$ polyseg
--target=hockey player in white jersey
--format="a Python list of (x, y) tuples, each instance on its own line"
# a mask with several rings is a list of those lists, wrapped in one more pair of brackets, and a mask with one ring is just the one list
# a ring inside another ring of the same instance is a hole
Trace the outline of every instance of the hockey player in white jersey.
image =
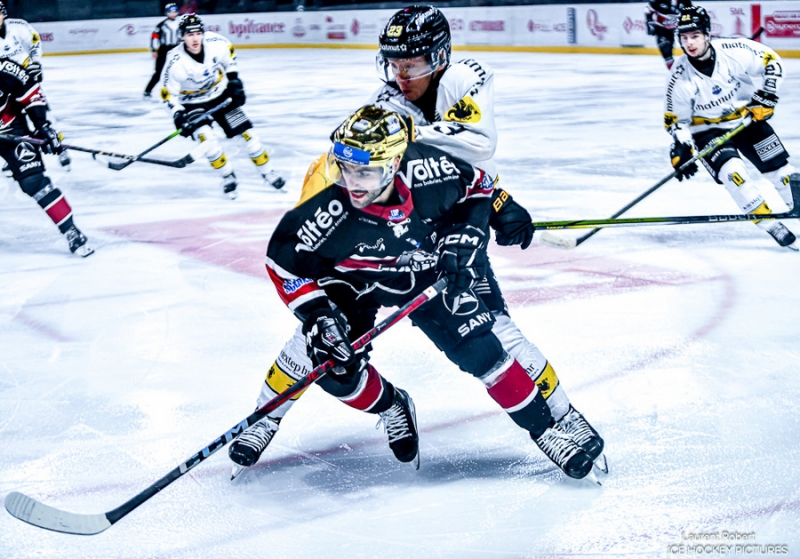
[[(677, 169), (693, 157), (694, 146), (701, 150), (748, 118), (753, 122), (732, 139), (703, 159), (703, 164), (716, 182), (724, 186), (744, 213), (767, 214), (772, 211), (746, 169), (742, 157), (747, 158), (773, 185), (784, 202), (791, 208), (793, 204), (789, 184), (789, 177), (795, 170), (789, 162), (789, 155), (767, 120), (772, 117), (778, 100), (777, 91), (784, 77), (784, 71), (780, 58), (772, 49), (754, 41), (742, 38), (710, 40), (711, 21), (708, 13), (700, 5), (682, 9), (677, 28), (681, 45), (686, 54), (675, 63), (668, 81), (665, 104), (665, 125), (674, 140), (670, 154), (673, 166)], [(756, 222), (758, 227), (770, 234), (780, 246), (794, 247), (795, 235), (780, 221), (768, 220)], [(698, 166), (694, 164), (678, 176), (679, 180), (690, 177), (696, 173)]]
[[(279, 191), (286, 182), (270, 167), (268, 154), (243, 109), (246, 98), (243, 83), (239, 77), (234, 48), (229, 40), (217, 34), (205, 31), (203, 21), (196, 14), (185, 14), (178, 25), (183, 42), (169, 52), (162, 76), (161, 97), (171, 111), (176, 128), (181, 129), (181, 135), (193, 138), (204, 146), (205, 155), (212, 167), (220, 173), (224, 192), (234, 199), (237, 194), (237, 180), (233, 169), (211, 125), (214, 121), (221, 127), (227, 138), (242, 137), (249, 156), (260, 172), (266, 184)], [(197, 118), (203, 113), (229, 99), (233, 102), (228, 107), (205, 118)]]
[[(414, 141), (435, 146), (489, 172), (496, 181), (496, 171), (491, 159), (496, 149), (497, 139), (493, 110), (493, 72), (483, 64), (471, 59), (450, 64), (451, 39), (449, 24), (441, 11), (431, 6), (411, 6), (394, 14), (379, 37), (380, 51), (376, 60), (380, 76), (386, 83), (369, 98), (369, 103), (400, 114), (406, 119)], [(552, 366), (537, 347), (525, 337), (510, 317), (495, 277), (490, 267), (485, 279), (475, 289), (496, 317), (492, 332), (501, 342), (504, 349), (521, 363), (542, 392), (554, 418), (605, 471), (604, 440), (571, 404)], [(306, 340), (299, 327), (270, 368), (258, 400), (259, 407), (312, 370), (313, 366), (306, 353)], [(533, 235), (532, 219), (526, 210), (514, 202), (506, 192), (496, 189), (490, 223), (500, 244), (529, 246)], [(277, 432), (280, 421), (294, 402), (289, 401), (263, 420), (249, 428), (228, 449), (233, 461), (242, 466), (252, 466)], [(313, 172), (313, 165), (303, 188), (303, 200), (311, 196), (316, 188), (325, 181)]]
[[(9, 59), (23, 67), (30, 78), (37, 83), (41, 83), (43, 79), (43, 74), (41, 62), (42, 54), (40, 35), (27, 21), (15, 18), (8, 18), (8, 11), (4, 1), (0, 1), (0, 57)], [(71, 162), (69, 155), (62, 146), (56, 154), (61, 166), (69, 170)], [(49, 119), (52, 124), (54, 120), (51, 114)], [(63, 135), (59, 133), (59, 137), (63, 140)], [(50, 111), (49, 105), (46, 111)]]

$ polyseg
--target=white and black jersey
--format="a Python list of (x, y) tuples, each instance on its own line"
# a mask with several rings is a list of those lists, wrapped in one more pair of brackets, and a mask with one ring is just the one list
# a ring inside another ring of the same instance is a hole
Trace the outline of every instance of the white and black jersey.
[(747, 113), (745, 107), (750, 103), (753, 93), (759, 89), (776, 94), (785, 75), (780, 57), (769, 47), (748, 39), (716, 39), (711, 42), (714, 71), (707, 75), (697, 69), (686, 55), (678, 59), (668, 80), (665, 104), (665, 125), (672, 134), (680, 136), (681, 141), (686, 141), (686, 131), (697, 134), (709, 129), (732, 129), (739, 125)]
[(367, 102), (406, 116), (413, 116), (416, 133), (415, 141), (437, 147), (474, 165), (478, 165), (492, 176), (496, 174), (491, 160), (497, 145), (497, 134), (494, 116), (493, 72), (488, 66), (471, 59), (455, 62), (444, 71), (435, 91), (435, 106), (432, 111), (426, 111), (417, 104), (406, 99), (395, 83), (386, 83), (375, 92)]
[(184, 108), (184, 104), (194, 104), (207, 103), (225, 94), (228, 83), (227, 73), (237, 72), (235, 52), (231, 42), (226, 38), (214, 33), (206, 32), (203, 39), (203, 48), (197, 56), (187, 52), (184, 43), (169, 51), (161, 79), (161, 96), (173, 114)]
[(158, 23), (154, 29), (151, 36), (151, 43), (150, 47), (152, 51), (158, 51), (160, 47), (172, 48), (181, 42), (179, 31), (179, 22), (178, 18), (172, 19), (166, 18)]
[(41, 37), (29, 23), (21, 19), (6, 19), (0, 27), (0, 55), (15, 62), (24, 68), (33, 62), (41, 63)]

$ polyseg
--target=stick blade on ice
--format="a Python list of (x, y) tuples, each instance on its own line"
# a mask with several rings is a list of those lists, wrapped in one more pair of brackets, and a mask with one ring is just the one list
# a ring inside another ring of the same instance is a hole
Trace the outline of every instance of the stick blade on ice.
[(540, 242), (546, 245), (566, 249), (572, 249), (576, 248), (576, 238), (564, 238), (556, 235), (548, 231), (544, 231), (540, 236)]
[(18, 519), (38, 527), (58, 532), (82, 535), (90, 535), (97, 534), (109, 528), (111, 524), (105, 514), (78, 514), (60, 510), (44, 504), (21, 493), (15, 491), (8, 494), (5, 499), (5, 508), (10, 514)]

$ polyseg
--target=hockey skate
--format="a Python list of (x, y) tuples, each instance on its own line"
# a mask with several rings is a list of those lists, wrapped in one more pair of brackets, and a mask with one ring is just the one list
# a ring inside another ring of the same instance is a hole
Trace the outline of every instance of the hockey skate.
[(87, 237), (73, 224), (64, 234), (69, 244), (69, 248), (71, 252), (85, 258), (86, 257), (94, 253), (94, 249), (90, 247), (87, 243), (88, 242)]
[(223, 190), (232, 200), (236, 199), (238, 195), (237, 188), (238, 185), (235, 173), (232, 173), (228, 175), (223, 177), (222, 182), (222, 186)]
[(276, 190), (281, 190), (285, 184), (284, 179), (277, 174), (274, 170), (270, 169), (262, 173), (263, 181), (264, 179), (265, 184), (272, 187)]
[(388, 436), (389, 445), (396, 458), (402, 462), (412, 462), (416, 470), (420, 468), (419, 441), (414, 403), (408, 394), (404, 390), (394, 387), (395, 394), (392, 405), (388, 410), (379, 414), (380, 418), (376, 426), (377, 429), (383, 422), (384, 429)]
[(781, 223), (776, 221), (767, 228), (766, 231), (781, 247), (785, 247), (798, 252), (798, 248), (794, 244), (796, 240), (796, 236), (784, 225)]
[(575, 479), (582, 479), (586, 478), (600, 485), (593, 471), (593, 462), (589, 454), (578, 445), (573, 437), (566, 432), (560, 424), (554, 423), (537, 438), (531, 433), (531, 437), (544, 454), (552, 461), (568, 476)]
[(574, 438), (576, 443), (587, 453), (594, 463), (595, 467), (605, 474), (609, 473), (606, 458), (603, 453), (604, 447), (604, 441), (597, 432), (588, 422), (583, 415), (570, 405), (568, 413), (557, 423), (570, 435)]
[(275, 435), (279, 427), (279, 422), (273, 420), (268, 417), (265, 417), (260, 420), (248, 428), (236, 439), (231, 444), (228, 451), (230, 459), (235, 463), (231, 475), (231, 480), (235, 479), (246, 467), (251, 467), (256, 463)]

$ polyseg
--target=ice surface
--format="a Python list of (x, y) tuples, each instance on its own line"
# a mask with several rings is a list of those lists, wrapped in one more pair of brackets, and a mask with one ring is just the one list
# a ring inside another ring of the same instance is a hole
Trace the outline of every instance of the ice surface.
[[(454, 367), (405, 321), (376, 341), (373, 362), (383, 374), (413, 395), (420, 423), (422, 466), (418, 472), (394, 460), (372, 417), (353, 411), (314, 387), (296, 404), (262, 461), (231, 484), (226, 452), (220, 452), (100, 535), (85, 538), (42, 531), (0, 512), (0, 558), (208, 558), (253, 557), (321, 558), (665, 557), (698, 532), (755, 533), (755, 540), (709, 540), (709, 544), (785, 544), (793, 556), (800, 555), (799, 383), (800, 255), (781, 248), (755, 226), (745, 223), (608, 229), (571, 252), (535, 244), (530, 250), (490, 248), (514, 318), (551, 360), (574, 403), (604, 435), (611, 472), (601, 489), (564, 478), (489, 398), (480, 383)], [(307, 165), (328, 146), (329, 132), (377, 86), (371, 51), (243, 50), (239, 53), (248, 99), (246, 109), (287, 181), (287, 194), (268, 193), (240, 144), (226, 142), (242, 183), (239, 200), (226, 200), (210, 168), (201, 162), (180, 170), (137, 164), (117, 173), (76, 152), (69, 174), (48, 156), (49, 175), (66, 192), (77, 221), (98, 249), (88, 260), (74, 257), (42, 211), (9, 180), (0, 179), (0, 496), (16, 490), (73, 513), (107, 512), (138, 493), (251, 412), (265, 372), (296, 324), (266, 278), (262, 259), (272, 226), (295, 201)], [(501, 183), (539, 219), (606, 218), (671, 171), (661, 111), (666, 73), (658, 56), (471, 53), (495, 68)], [(46, 58), (45, 84), (55, 114), (70, 143), (135, 154), (172, 132), (171, 120), (159, 103), (140, 99), (153, 62), (146, 54)], [(738, 213), (732, 199), (702, 171), (690, 181), (668, 183), (636, 207), (629, 216)], [(773, 125), (790, 152), (800, 152), (800, 62), (791, 58)], [(175, 159), (191, 150), (191, 142), (179, 137), (152, 155)], [(768, 199), (777, 211), (782, 205), (771, 192)]]

